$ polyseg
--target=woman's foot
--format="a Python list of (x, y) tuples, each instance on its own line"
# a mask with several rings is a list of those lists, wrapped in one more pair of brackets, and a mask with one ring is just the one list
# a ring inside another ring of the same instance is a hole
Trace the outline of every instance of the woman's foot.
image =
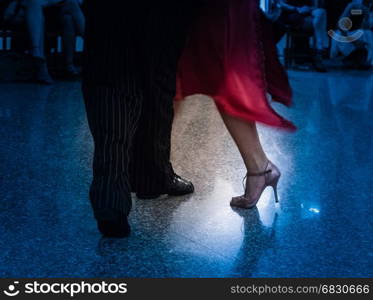
[(252, 208), (256, 206), (262, 194), (266, 187), (271, 186), (274, 188), (276, 202), (278, 202), (277, 189), (277, 184), (280, 178), (281, 174), (279, 170), (272, 162), (268, 161), (266, 166), (264, 170), (257, 173), (248, 173), (246, 176), (245, 194), (241, 196), (232, 198), (230, 205), (236, 207), (248, 209)]

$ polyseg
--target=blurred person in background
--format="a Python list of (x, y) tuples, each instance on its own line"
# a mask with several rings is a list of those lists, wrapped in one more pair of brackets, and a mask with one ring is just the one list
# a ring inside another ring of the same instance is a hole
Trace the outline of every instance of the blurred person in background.
[(276, 16), (271, 18), (275, 25), (281, 28), (290, 28), (294, 30), (309, 32), (312, 32), (315, 40), (315, 45), (313, 63), (315, 69), (320, 72), (325, 72), (326, 70), (323, 61), (323, 57), (329, 45), (329, 39), (327, 33), (327, 14), (325, 9), (321, 7), (321, 1), (313, 0), (275, 0), (272, 6), (276, 7), (277, 13), (273, 14)]
[(59, 24), (62, 29), (62, 36), (65, 61), (65, 71), (73, 75), (77, 73), (73, 60), (75, 49), (75, 36), (84, 34), (84, 16), (80, 7), (81, 0), (11, 0), (6, 2), (6, 7), (3, 13), (3, 23), (8, 26), (17, 28), (25, 26), (29, 41), (28, 51), (30, 60), (31, 75), (32, 79), (40, 83), (48, 84), (52, 84), (53, 80), (50, 74), (47, 66), (45, 48), (45, 34), (46, 32), (45, 25), (50, 20)]
[(61, 32), (64, 61), (64, 65), (63, 70), (65, 75), (73, 77), (79, 75), (79, 71), (74, 63), (74, 56), (76, 48), (76, 37), (80, 36), (83, 37), (85, 28), (85, 19), (81, 7), (83, 3), (83, 0), (66, 0), (59, 5), (53, 5), (45, 10), (45, 14), (47, 27), (53, 27), (49, 30)]
[(372, 0), (354, 0), (348, 4), (343, 13), (340, 17), (338, 25), (338, 29), (334, 31), (329, 31), (332, 37), (331, 58), (337, 59), (341, 59), (344, 65), (349, 68), (370, 69), (373, 64), (373, 49), (372, 16), (373, 4)]

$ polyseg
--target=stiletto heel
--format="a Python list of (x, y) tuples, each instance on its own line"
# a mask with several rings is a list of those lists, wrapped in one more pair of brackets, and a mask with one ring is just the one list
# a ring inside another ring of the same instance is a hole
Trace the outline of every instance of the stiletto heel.
[(272, 187), (274, 192), (275, 202), (275, 203), (279, 203), (278, 193), (277, 188), (279, 180), (281, 176), (281, 175), (279, 172), (278, 175), (274, 178), (272, 183), (270, 184)]
[[(241, 196), (232, 198), (230, 205), (232, 206), (249, 209), (256, 206), (262, 194), (266, 187), (271, 186), (274, 191), (275, 202), (277, 203), (279, 202), (277, 188), (279, 180), (281, 176), (281, 172), (279, 170), (272, 162), (268, 161), (267, 165), (264, 171), (259, 173), (248, 173), (244, 179), (246, 178), (245, 194)], [(265, 179), (258, 182), (257, 186), (251, 187), (252, 188), (251, 192), (247, 183), (250, 177), (261, 177), (262, 175)]]
[(275, 203), (279, 203), (278, 194), (277, 187), (278, 181), (272, 186), (273, 188), (275, 199)]

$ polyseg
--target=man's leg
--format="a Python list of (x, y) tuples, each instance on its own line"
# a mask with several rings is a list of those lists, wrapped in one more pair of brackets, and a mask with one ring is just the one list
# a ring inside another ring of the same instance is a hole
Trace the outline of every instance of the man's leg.
[[(171, 140), (171, 134), (173, 118), (173, 103), (174, 91), (171, 83), (169, 91), (163, 87), (155, 84), (151, 94), (147, 94), (147, 100), (142, 111), (139, 123), (139, 127), (135, 134), (133, 152), (133, 156), (131, 162), (131, 178), (133, 191), (143, 195), (149, 195), (150, 198), (164, 194), (166, 187), (166, 182), (172, 178), (173, 172), (170, 162)], [(164, 80), (174, 80), (166, 78), (173, 76), (167, 73)]]
[(74, 21), (75, 32), (76, 30), (77, 35), (82, 36), (84, 35), (85, 29), (85, 17), (80, 6), (78, 1), (76, 0), (66, 0), (63, 2), (62, 9), (62, 13), (65, 14), (69, 14), (72, 18), (73, 23)]
[(76, 36), (75, 28), (72, 16), (69, 14), (63, 14), (61, 15), (63, 30), (62, 35), (63, 55), (64, 53), (65, 62), (64, 69), (68, 75), (77, 75), (79, 73), (74, 64), (74, 57), (76, 45)]
[(324, 50), (323, 49), (328, 47), (327, 23), (327, 14), (325, 9), (316, 9), (312, 11), (312, 18), (313, 22), (314, 34), (316, 42), (316, 48), (320, 50)]
[(50, 75), (48, 69), (45, 56), (44, 44), (45, 36), (45, 21), (43, 9), (46, 7), (46, 0), (29, 0), (22, 2), (22, 6), (24, 10), (24, 14), (25, 22), (31, 45), (30, 54), (34, 58), (32, 71), (36, 74), (33, 75), (37, 81), (48, 84), (54, 83)]
[(90, 190), (90, 200), (99, 229), (104, 235), (121, 237), (129, 234), (129, 226), (127, 222), (127, 217), (132, 207), (130, 188), (128, 177), (129, 153), (135, 131), (137, 126), (140, 113), (142, 100), (140, 96), (129, 96), (117, 89), (100, 87), (83, 87), (86, 108), (89, 126), (93, 137), (95, 146), (93, 166), (93, 179)]
[[(173, 107), (173, 101), (175, 96), (176, 78), (176, 71), (165, 67), (162, 72), (159, 72), (159, 77), (155, 79), (153, 88), (147, 92), (146, 101), (142, 110), (138, 129), (135, 135), (131, 163), (131, 178), (132, 188), (137, 194), (139, 198), (155, 198), (163, 194), (176, 195), (182, 195), (194, 192), (193, 184), (181, 178), (174, 173), (170, 160), (171, 144), (171, 133), (174, 114)], [(163, 66), (167, 66), (166, 62)]]
[(323, 72), (327, 72), (323, 62), (324, 50), (327, 46), (328, 41), (327, 32), (327, 17), (325, 9), (314, 9), (311, 16), (306, 17), (303, 25), (303, 29), (308, 31), (312, 30), (314, 36), (315, 42), (314, 56), (313, 61), (313, 65), (316, 71)]
[(182, 13), (179, 19), (176, 14), (167, 21), (160, 20), (153, 26), (149, 26), (149, 28), (156, 28), (157, 34), (153, 42), (152, 37), (149, 39), (152, 51), (148, 56), (151, 56), (150, 65), (151, 78), (150, 83), (144, 94), (144, 104), (139, 123), (139, 127), (136, 133), (134, 140), (133, 155), (130, 167), (132, 188), (137, 194), (138, 198), (155, 198), (162, 194), (177, 195), (182, 195), (194, 192), (192, 183), (177, 176), (174, 172), (170, 162), (171, 142), (171, 133), (174, 113), (173, 108), (173, 102), (176, 91), (176, 81), (178, 61), (182, 52), (187, 32), (188, 22), (190, 20), (181, 21)]

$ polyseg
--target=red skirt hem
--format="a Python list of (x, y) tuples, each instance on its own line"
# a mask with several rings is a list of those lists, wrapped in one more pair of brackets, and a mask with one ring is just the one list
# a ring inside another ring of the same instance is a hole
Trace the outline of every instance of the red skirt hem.
[(292, 92), (288, 81), (287, 74), (278, 60), (276, 46), (273, 39), (271, 26), (260, 10), (258, 1), (238, 0), (215, 0), (203, 10), (201, 16), (195, 24), (179, 64), (177, 91), (177, 100), (196, 94), (201, 94), (209, 96), (214, 99), (219, 111), (249, 122), (257, 122), (291, 131), (295, 130), (296, 126), (276, 112), (271, 106), (267, 98), (267, 94), (271, 94), (274, 101), (290, 106), (292, 97)]

